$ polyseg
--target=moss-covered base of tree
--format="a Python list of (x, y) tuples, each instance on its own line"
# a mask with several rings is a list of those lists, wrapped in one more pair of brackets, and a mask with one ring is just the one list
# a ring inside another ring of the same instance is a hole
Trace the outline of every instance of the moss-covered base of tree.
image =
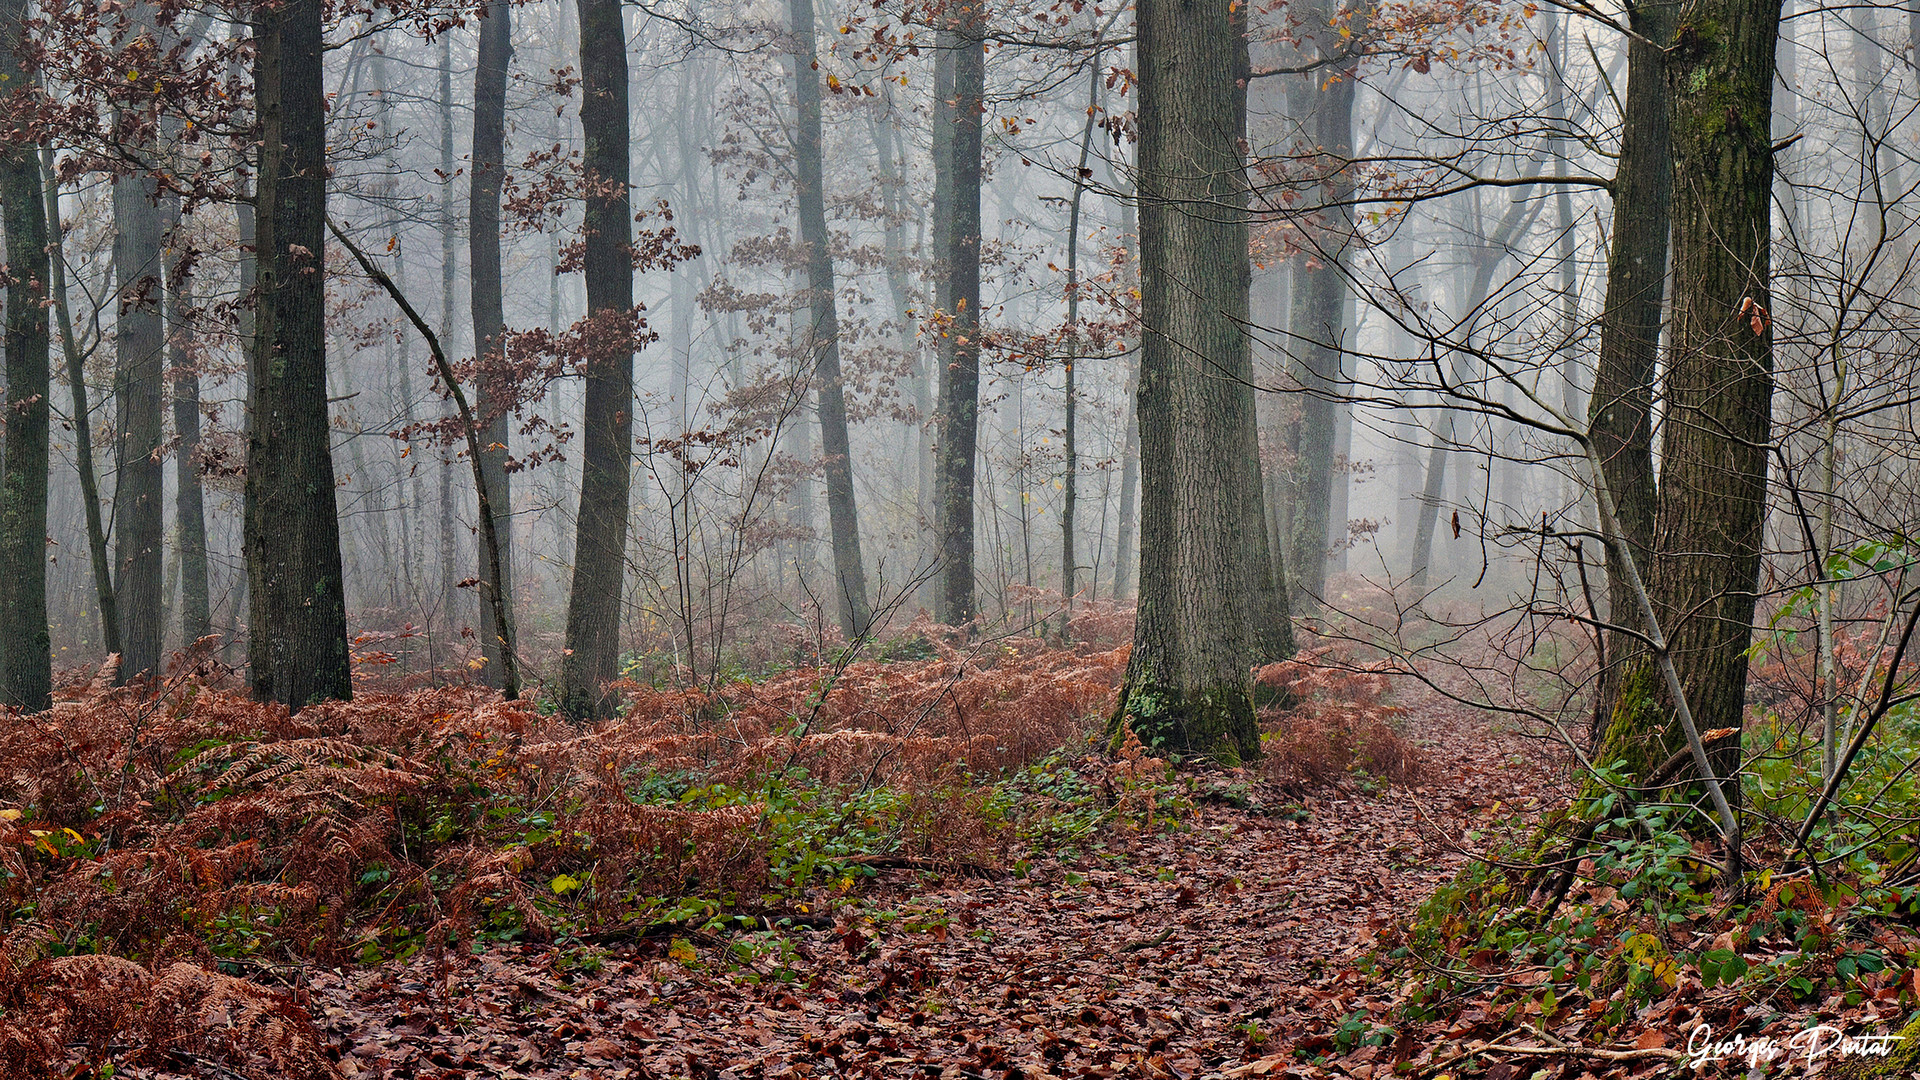
[[(1608, 726), (1592, 756), (1592, 762), (1630, 781), (1642, 780), (1670, 756), (1675, 741), (1670, 732), (1670, 715), (1661, 699), (1656, 670), (1650, 661), (1630, 664), (1622, 671), (1614, 708)], [(1584, 781), (1576, 806), (1587, 808), (1611, 789), (1590, 774)]]
[(1246, 685), (1192, 689), (1142, 682), (1127, 684), (1109, 724), (1109, 741), (1117, 746), (1129, 729), (1150, 750), (1187, 756), (1206, 756), (1231, 767), (1260, 757), (1259, 735), (1252, 696)]

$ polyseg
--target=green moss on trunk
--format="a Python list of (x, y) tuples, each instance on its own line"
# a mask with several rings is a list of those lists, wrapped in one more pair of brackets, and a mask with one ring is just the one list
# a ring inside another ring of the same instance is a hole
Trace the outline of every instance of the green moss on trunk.
[(1235, 766), (1260, 757), (1259, 736), (1252, 699), (1247, 686), (1218, 686), (1185, 690), (1143, 680), (1125, 689), (1110, 724), (1110, 738), (1117, 743), (1129, 729), (1146, 746), (1156, 751), (1212, 758), (1227, 766)]

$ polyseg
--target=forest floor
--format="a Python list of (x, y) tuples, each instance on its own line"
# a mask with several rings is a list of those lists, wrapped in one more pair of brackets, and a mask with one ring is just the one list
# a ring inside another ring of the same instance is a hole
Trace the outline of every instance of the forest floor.
[(1084, 854), (1033, 860), (1012, 872), (886, 868), (818, 927), (741, 940), (701, 934), (636, 942), (497, 946), (476, 957), (310, 974), (306, 1006), (335, 1045), (346, 1076), (492, 1077), (1078, 1076), (1318, 1075), (1294, 1054), (1342, 1050), (1341, 1071), (1369, 1080), (1376, 1047), (1355, 1047), (1357, 1025), (1386, 1012), (1394, 992), (1351, 966), (1385, 929), (1406, 918), (1469, 857), (1460, 844), (1475, 824), (1516, 809), (1565, 799), (1560, 770), (1543, 747), (1430, 693), (1407, 702), (1402, 728), (1421, 753), (1416, 778), (1401, 788), (1347, 775), (1307, 792), (1220, 772), (1204, 778), (1178, 825), (1110, 836)]

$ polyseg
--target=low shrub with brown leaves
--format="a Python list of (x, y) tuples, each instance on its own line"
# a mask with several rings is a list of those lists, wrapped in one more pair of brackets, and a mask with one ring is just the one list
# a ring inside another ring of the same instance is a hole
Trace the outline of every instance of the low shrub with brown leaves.
[(1422, 770), (1419, 755), (1395, 725), (1400, 709), (1384, 702), (1391, 683), (1383, 665), (1357, 665), (1333, 649), (1307, 650), (1295, 658), (1257, 669), (1255, 680), (1281, 703), (1263, 711), (1263, 767), (1270, 779), (1292, 786), (1319, 785), (1362, 769), (1372, 777), (1397, 785), (1412, 782)]
[(324, 1076), (309, 1023), (287, 997), (224, 974), (294, 957), (334, 964), (435, 950), (488, 937), (546, 937), (558, 928), (647, 931), (679, 897), (701, 897), (719, 909), (761, 910), (810, 885), (813, 861), (776, 860), (773, 845), (807, 843), (830, 851), (979, 863), (1005, 851), (1009, 825), (987, 813), (984, 780), (1086, 739), (1125, 668), (1125, 648), (1085, 656), (1026, 640), (967, 650), (929, 629), (933, 660), (800, 669), (711, 692), (633, 688), (621, 719), (580, 728), (482, 690), (441, 688), (288, 710), (250, 702), (191, 676), (142, 691), (111, 688), (104, 677), (42, 714), (0, 724), (0, 1048), (7, 1061), (68, 1061), (71, 1047), (102, 1054), (110, 1043), (205, 1057), (246, 1075)]

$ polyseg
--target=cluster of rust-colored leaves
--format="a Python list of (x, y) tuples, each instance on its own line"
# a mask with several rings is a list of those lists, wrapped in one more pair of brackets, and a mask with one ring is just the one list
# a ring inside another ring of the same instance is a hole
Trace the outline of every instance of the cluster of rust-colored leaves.
[(1262, 725), (1270, 734), (1265, 741), (1263, 767), (1269, 779), (1297, 788), (1317, 786), (1359, 770), (1399, 786), (1411, 782), (1419, 771), (1419, 755), (1395, 726), (1402, 709), (1385, 701), (1392, 684), (1384, 664), (1357, 663), (1336, 648), (1309, 649), (1292, 659), (1258, 668), (1255, 681), (1276, 699), (1262, 713)]
[[(387, 955), (403, 940), (442, 950), (504, 927), (536, 941), (556, 929), (617, 931), (658, 899), (694, 895), (747, 911), (771, 913), (806, 882), (770, 882), (762, 805), (746, 800), (707, 809), (636, 799), (633, 784), (668, 772), (741, 792), (800, 768), (824, 798), (886, 784), (907, 797), (899, 853), (925, 859), (992, 860), (1006, 844), (1005, 827), (983, 816), (975, 778), (1037, 758), (1081, 738), (1119, 680), (1127, 650), (1081, 655), (1028, 641), (964, 653), (935, 639), (935, 659), (801, 669), (713, 693), (631, 687), (620, 719), (583, 727), (538, 714), (533, 704), (471, 689), (426, 690), (288, 710), (252, 702), (189, 673), (154, 688), (111, 688), (109, 676), (68, 692), (50, 713), (11, 717), (0, 733), (0, 1076), (49, 1074), (79, 1046), (142, 1045), (149, 1056), (205, 1055), (247, 1072), (280, 1076), (331, 1075), (317, 1033), (294, 997), (229, 973), (271, 976), (277, 964)], [(552, 884), (564, 874), (592, 885), (558, 897)]]

